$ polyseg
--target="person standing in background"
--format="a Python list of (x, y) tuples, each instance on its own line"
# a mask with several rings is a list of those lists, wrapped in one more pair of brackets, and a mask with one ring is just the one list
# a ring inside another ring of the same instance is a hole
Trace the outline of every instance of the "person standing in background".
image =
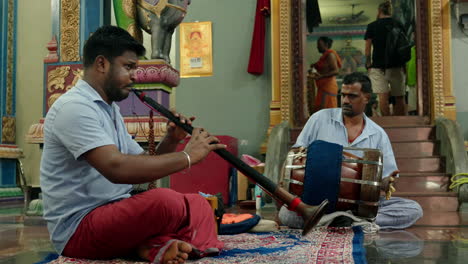
[(316, 63), (310, 66), (316, 70), (311, 76), (314, 79), (317, 87), (317, 93), (315, 99), (315, 111), (327, 108), (334, 108), (338, 107), (337, 99), (338, 91), (338, 86), (336, 80), (336, 78), (342, 65), (341, 59), (337, 52), (331, 49), (333, 40), (327, 37), (323, 36), (317, 40), (317, 49), (322, 55)]
[(386, 1), (378, 6), (378, 11), (377, 20), (368, 25), (365, 35), (366, 47), (365, 46), (366, 63), (374, 92), (378, 95), (381, 115), (386, 116), (390, 115), (389, 100), (391, 90), (391, 95), (395, 97), (395, 105), (393, 109), (393, 115), (405, 115), (405, 73), (404, 71), (405, 63), (401, 63), (398, 58), (387, 58), (386, 54), (387, 50), (387, 38), (390, 32), (393, 27), (403, 27), (399, 22), (392, 17), (392, 6), (391, 1)]

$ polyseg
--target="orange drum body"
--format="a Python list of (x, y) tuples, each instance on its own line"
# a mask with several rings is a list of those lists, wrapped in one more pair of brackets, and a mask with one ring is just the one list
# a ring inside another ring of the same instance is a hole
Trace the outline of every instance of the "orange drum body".
[[(317, 199), (328, 199), (335, 200), (337, 203), (331, 203), (332, 208), (328, 208), (328, 213), (338, 211), (351, 210), (357, 216), (368, 218), (374, 218), (377, 213), (380, 194), (380, 187), (382, 176), (382, 156), (380, 151), (376, 149), (368, 149), (350, 148), (344, 147), (342, 153), (341, 164), (341, 168), (336, 168), (339, 174), (335, 181), (324, 181), (323, 175), (321, 170), (311, 173), (306, 173), (306, 162), (311, 160), (310, 155), (315, 155), (305, 149), (293, 150), (288, 153), (287, 159), (283, 167), (280, 184), (290, 192), (306, 200), (305, 193), (309, 197), (314, 196), (316, 192), (320, 197), (314, 197)], [(362, 158), (356, 156), (346, 151), (362, 152)], [(321, 189), (329, 189), (324, 195)], [(304, 182), (310, 185), (305, 187)]]

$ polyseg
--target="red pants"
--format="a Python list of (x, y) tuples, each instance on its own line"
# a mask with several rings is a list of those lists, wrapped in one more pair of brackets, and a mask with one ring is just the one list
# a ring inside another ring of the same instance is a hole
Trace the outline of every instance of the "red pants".
[(144, 245), (154, 247), (150, 254), (154, 258), (162, 247), (169, 241), (173, 239), (181, 240), (191, 244), (195, 248), (203, 252), (211, 247), (221, 249), (224, 244), (217, 239), (213, 212), (207, 200), (198, 194), (182, 194), (169, 189), (157, 188), (131, 197), (126, 199), (99, 207), (90, 212), (82, 221), (64, 249), (63, 255), (68, 257), (92, 259), (109, 259), (134, 255), (137, 248)]

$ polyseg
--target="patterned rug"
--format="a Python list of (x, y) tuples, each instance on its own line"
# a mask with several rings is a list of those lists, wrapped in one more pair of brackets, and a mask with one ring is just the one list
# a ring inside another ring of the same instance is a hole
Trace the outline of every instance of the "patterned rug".
[[(276, 232), (251, 234), (247, 233), (235, 235), (229, 235), (219, 236), (221, 241), (225, 242), (225, 249), (221, 252), (220, 256), (195, 260), (187, 261), (187, 263), (201, 264), (224, 263), (240, 263), (291, 264), (318, 263), (323, 264), (354, 263), (359, 264), (366, 263), (365, 252), (363, 245), (363, 235), (362, 230), (358, 227), (351, 228), (321, 228), (312, 230), (307, 236), (301, 237), (301, 230), (293, 230), (289, 229)], [(61, 256), (49, 264), (142, 264), (145, 262), (131, 262), (123, 260), (101, 261), (95, 261), (67, 258)]]

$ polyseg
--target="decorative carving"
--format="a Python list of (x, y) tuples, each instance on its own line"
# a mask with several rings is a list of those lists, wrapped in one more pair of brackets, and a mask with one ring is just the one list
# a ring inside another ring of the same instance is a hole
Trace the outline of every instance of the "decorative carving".
[(279, 41), (280, 59), (280, 82), (279, 80), (281, 96), (280, 102), (281, 106), (281, 120), (290, 120), (290, 95), (291, 85), (290, 81), (291, 67), (290, 54), (291, 48), (291, 44), (290, 42), (291, 38), (290, 33), (291, 29), (290, 2), (289, 0), (279, 0), (280, 9), (279, 16), (279, 31), (280, 37)]
[[(418, 115), (423, 116), (430, 116), (430, 89), (427, 88), (431, 86), (430, 85), (429, 78), (419, 78), (422, 76), (430, 77), (429, 70), (429, 26), (420, 26), (415, 30), (416, 34), (416, 47), (417, 45), (416, 54), (417, 58), (421, 61), (417, 63), (417, 77), (418, 87), (417, 85), (418, 93)], [(428, 25), (428, 16), (427, 12), (416, 12), (417, 20), (417, 25)], [(416, 0), (416, 10), (427, 10), (428, 6), (427, 2), (424, 0)]]
[(14, 60), (14, 44), (15, 46), (14, 39), (14, 18), (15, 0), (8, 0), (8, 21), (7, 44), (7, 56), (6, 89), (6, 115), (13, 115), (14, 110), (13, 105), (14, 98), (13, 97), (13, 77), (15, 61)]
[[(154, 130), (154, 125), (153, 112), (154, 111), (150, 110), (148, 124), (149, 128), (148, 135), (148, 154), (153, 156), (156, 155), (156, 148)], [(155, 181), (150, 182), (148, 186), (148, 189), (152, 189), (157, 188), (157, 184), (158, 180), (153, 180)]]
[(291, 107), (294, 115), (292, 119), (294, 127), (302, 127), (307, 120), (306, 112), (305, 109), (306, 101), (303, 76), (303, 45), (305, 33), (302, 26), (302, 19), (306, 19), (301, 16), (302, 11), (305, 6), (302, 6), (302, 1), (298, 0), (294, 0), (291, 2), (292, 32), (292, 67), (291, 71), (292, 75), (292, 90), (293, 98)]
[(62, 62), (73, 61), (80, 61), (79, 50), (79, 36), (80, 14), (80, 0), (61, 0), (61, 10), (60, 29), (61, 33), (60, 48), (60, 58)]
[[(138, 142), (148, 142), (149, 129), (149, 117), (124, 117), (125, 125), (129, 134)], [(38, 124), (33, 124), (29, 129), (28, 133), (26, 134), (25, 141), (30, 144), (39, 144), (43, 143), (43, 131), (44, 119), (41, 119)], [(161, 116), (157, 116), (153, 118), (154, 128), (154, 133), (155, 141), (160, 141), (166, 133), (167, 119)]]
[(15, 142), (15, 136), (16, 132), (15, 127), (15, 117), (8, 117), (4, 116), (3, 118), (2, 116), (2, 143), (14, 144)]
[(49, 110), (53, 104), (62, 94), (63, 93), (55, 93), (51, 95), (50, 95), (48, 99), (47, 100), (47, 104)]
[(47, 85), (48, 91), (51, 93), (57, 90), (64, 90), (65, 88), (65, 79), (69, 74), (70, 70), (70, 66), (60, 66), (62, 67), (57, 67), (57, 68), (48, 72)]
[(0, 144), (0, 158), (15, 159), (22, 158), (23, 156), (23, 154), (22, 149), (21, 149), (14, 145), (6, 145)]
[(31, 125), (25, 137), (25, 141), (30, 144), (38, 144), (43, 143), (43, 124), (44, 120), (42, 118), (39, 123)]
[(175, 87), (179, 85), (180, 79), (180, 75), (178, 71), (162, 60), (148, 60), (146, 61), (140, 61), (137, 68), (135, 72), (136, 76), (136, 83), (140, 84), (153, 83), (161, 83), (166, 85), (170, 87)]
[(56, 36), (54, 35), (51, 41), (47, 44), (47, 48), (49, 51), (48, 55), (44, 58), (44, 63), (54, 63), (59, 61), (57, 51), (58, 46), (56, 38)]
[(451, 67), (452, 63), (451, 58), (451, 41), (452, 37), (450, 28), (451, 20), (450, 4), (450, 0), (443, 0), (440, 2), (441, 10), (441, 24), (442, 33), (441, 38), (443, 49), (441, 50), (443, 63), (442, 74), (445, 78), (442, 78), (442, 82), (444, 94), (444, 117), (448, 118), (452, 120), (456, 120), (457, 113), (456, 112), (455, 99), (453, 91), (452, 82), (452, 78), (447, 78), (447, 76), (451, 76)]
[[(148, 142), (149, 129), (149, 117), (124, 117), (124, 121), (126, 125), (129, 134), (132, 135), (137, 142)], [(154, 130), (154, 141), (160, 141), (166, 132), (167, 119), (161, 116), (157, 116), (153, 118)]]
[(83, 78), (84, 73), (82, 69), (75, 69), (77, 70), (73, 70), (72, 72), (74, 76), (74, 78), (70, 85), (67, 86), (65, 90), (67, 91), (73, 87), (75, 86), (78, 81), (79, 80)]
[(442, 9), (442, 2), (439, 0), (431, 0), (428, 9), (430, 21), (429, 25), (430, 31), (430, 37), (432, 54), (431, 65), (431, 73), (433, 101), (433, 119), (444, 115), (444, 108), (445, 104), (444, 100), (443, 73), (443, 66), (444, 62), (443, 55), (444, 44), (443, 46)]

